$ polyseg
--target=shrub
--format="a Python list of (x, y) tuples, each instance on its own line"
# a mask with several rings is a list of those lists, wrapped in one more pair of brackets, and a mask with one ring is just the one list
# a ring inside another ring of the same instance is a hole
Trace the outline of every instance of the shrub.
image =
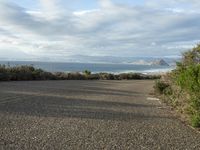
[(154, 88), (157, 93), (162, 94), (167, 93), (170, 89), (170, 85), (169, 84), (164, 82), (160, 80), (157, 80), (155, 84)]
[(99, 79), (102, 80), (114, 80), (115, 79), (115, 75), (107, 73), (99, 73)]
[(188, 102), (193, 112), (195, 112), (196, 113), (192, 114), (191, 119), (192, 125), (196, 127), (199, 126), (200, 126), (200, 65), (198, 64), (196, 65), (194, 64), (189, 66), (180, 72), (179, 73), (176, 77), (176, 79), (177, 85), (181, 87), (183, 91), (187, 92), (189, 94), (190, 98)]
[(125, 74), (120, 74), (119, 77), (121, 80), (125, 80), (136, 79), (143, 79), (143, 78), (142, 74), (134, 73), (123, 73)]
[(125, 73), (117, 75), (109, 73), (101, 73), (93, 74), (89, 71), (87, 70), (83, 71), (83, 73), (76, 72), (74, 73), (69, 73), (59, 72), (53, 73), (47, 72), (41, 69), (34, 68), (33, 66), (21, 66), (7, 67), (4, 65), (0, 65), (0, 81), (10, 81), (31, 80), (101, 80), (125, 80), (144, 79), (157, 79), (161, 77), (159, 76), (145, 75), (137, 73)]
[[(165, 84), (165, 82), (157, 82), (155, 86), (157, 90), (157, 92), (161, 94), (165, 94), (165, 97), (166, 95), (169, 102), (170, 102), (172, 95), (173, 97), (173, 101), (171, 101), (171, 105), (174, 106), (174, 102), (178, 102), (179, 103), (181, 108), (177, 109), (183, 110), (185, 109), (190, 111), (185, 111), (189, 117), (191, 121), (192, 126), (196, 127), (200, 127), (200, 45), (198, 45), (189, 51), (184, 53), (183, 57), (181, 62), (177, 62), (177, 66), (175, 70), (170, 74), (168, 76), (170, 80), (169, 84)], [(175, 89), (180, 89), (180, 91), (178, 92), (173, 92), (177, 90)], [(180, 96), (183, 95), (185, 96)]]
[(21, 66), (7, 67), (4, 65), (0, 65), (0, 80), (3, 81), (8, 81), (13, 80), (17, 81), (24, 80), (52, 80), (56, 79), (56, 76), (49, 72), (46, 72), (41, 69), (37, 69), (32, 66)]
[(200, 114), (194, 114), (191, 119), (191, 123), (193, 127), (200, 127)]
[(65, 73), (61, 72), (58, 72), (54, 73), (54, 74), (57, 80), (66, 80), (68, 77), (69, 76)]
[(83, 71), (83, 75), (84, 74), (87, 76), (91, 75), (91, 71), (87, 70)]
[(99, 80), (100, 78), (99, 74), (92, 74), (88, 76), (87, 79), (90, 80)]

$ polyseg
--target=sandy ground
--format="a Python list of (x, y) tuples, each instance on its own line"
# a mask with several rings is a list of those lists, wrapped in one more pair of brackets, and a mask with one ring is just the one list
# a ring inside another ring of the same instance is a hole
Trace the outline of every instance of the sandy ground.
[(133, 150), (177, 149), (184, 150), (200, 149), (200, 134), (194, 130), (185, 125), (174, 116), (167, 107), (163, 105), (157, 100), (147, 98), (152, 97), (151, 92), (154, 81), (37, 81), (33, 82), (0, 82), (0, 149), (11, 149), (15, 150), (32, 149), (46, 149), (44, 150), (54, 149), (97, 150), (105, 149), (122, 150), (130, 149)]

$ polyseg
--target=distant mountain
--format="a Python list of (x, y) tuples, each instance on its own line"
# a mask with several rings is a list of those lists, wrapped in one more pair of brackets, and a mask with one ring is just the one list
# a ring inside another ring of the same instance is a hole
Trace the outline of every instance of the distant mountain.
[(176, 60), (177, 61), (180, 59), (178, 58), (167, 58), (149, 57), (124, 57), (106, 56), (94, 56), (78, 55), (74, 55), (66, 58), (66, 61), (69, 62), (89, 63), (104, 63), (121, 64), (126, 64), (143, 65), (153, 65), (168, 66), (172, 66), (176, 64)]
[(161, 59), (159, 60), (157, 60), (153, 61), (151, 65), (162, 66), (170, 66), (165, 60)]
[(62, 62), (81, 63), (91, 63), (118, 64), (124, 64), (143, 65), (152, 65), (171, 66), (175, 66), (177, 61), (181, 60), (180, 59), (179, 57), (162, 57), (164, 58), (156, 57), (127, 57), (107, 56), (98, 56), (78, 55), (73, 55), (65, 57), (58, 57), (54, 58), (50, 57), (43, 57), (31, 56), (22, 52), (14, 51), (11, 52), (15, 54), (16, 54), (14, 58), (11, 58), (10, 55), (12, 54), (8, 53), (1, 54), (0, 59), (0, 61), (32, 61), (51, 62)]

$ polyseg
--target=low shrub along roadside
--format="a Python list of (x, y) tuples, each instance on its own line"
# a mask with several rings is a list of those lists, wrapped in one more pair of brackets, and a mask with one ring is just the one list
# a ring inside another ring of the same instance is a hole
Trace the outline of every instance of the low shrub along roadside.
[(163, 80), (157, 81), (155, 85), (155, 89), (156, 93), (163, 95), (165, 100), (174, 107), (179, 110), (188, 117), (190, 121), (192, 126), (196, 127), (200, 127), (200, 45), (198, 45), (189, 51), (184, 53), (183, 56), (182, 61), (177, 63), (177, 67), (176, 68), (173, 72), (168, 75), (168, 81)]
[(41, 69), (35, 68), (32, 66), (23, 66), (7, 67), (4, 65), (0, 65), (0, 81), (12, 81), (31, 80), (122, 80), (149, 79), (156, 79), (160, 78), (160, 76), (154, 75), (145, 75), (137, 73), (126, 73), (117, 75), (108, 73), (100, 73), (92, 74), (91, 71), (87, 70), (86, 70), (81, 73), (77, 72), (73, 73), (69, 73), (59, 72), (53, 73), (45, 71)]

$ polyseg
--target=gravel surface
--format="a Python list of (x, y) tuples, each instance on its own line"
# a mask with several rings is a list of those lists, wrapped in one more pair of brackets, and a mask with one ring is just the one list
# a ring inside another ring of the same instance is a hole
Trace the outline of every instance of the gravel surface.
[(200, 134), (191, 128), (185, 125), (170, 112), (170, 109), (156, 100), (150, 99), (147, 100), (148, 97), (153, 97), (151, 94), (154, 81), (36, 81), (32, 82), (0, 82), (0, 149), (26, 150), (33, 149), (39, 149), (49, 150), (54, 149), (63, 150), (100, 150), (104, 149), (109, 150), (152, 150), (165, 149), (184, 150), (200, 149)]

